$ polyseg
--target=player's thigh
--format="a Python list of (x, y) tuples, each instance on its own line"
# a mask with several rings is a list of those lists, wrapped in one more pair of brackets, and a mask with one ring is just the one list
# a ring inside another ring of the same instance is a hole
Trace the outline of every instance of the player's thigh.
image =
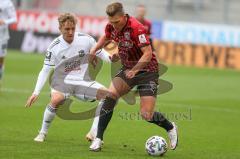
[(104, 93), (105, 87), (103, 85), (95, 81), (75, 81), (71, 83), (73, 84), (75, 88), (74, 89), (74, 94), (73, 92), (74, 97), (80, 100), (85, 101), (95, 101), (97, 99), (101, 99), (105, 92)]
[(140, 109), (142, 117), (147, 120), (151, 120), (154, 110), (156, 101), (156, 97), (154, 96), (141, 96), (140, 99)]
[(109, 93), (108, 89), (104, 86), (101, 84), (95, 81), (93, 81), (91, 85), (90, 83), (90, 85), (86, 90), (84, 93), (84, 95), (87, 99), (94, 100), (100, 100), (105, 98)]
[(131, 89), (131, 88), (123, 79), (119, 77), (114, 77), (112, 81), (109, 88), (109, 91), (113, 97), (118, 98), (119, 98), (130, 91)]
[(52, 89), (51, 92), (51, 99), (50, 103), (52, 107), (59, 107), (59, 105), (61, 105), (67, 97), (68, 96), (70, 95), (66, 95), (66, 94)]

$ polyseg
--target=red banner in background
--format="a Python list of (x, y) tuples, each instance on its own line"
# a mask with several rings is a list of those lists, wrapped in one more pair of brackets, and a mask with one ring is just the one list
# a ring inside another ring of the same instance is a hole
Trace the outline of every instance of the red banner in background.
[[(59, 35), (58, 18), (59, 14), (57, 13), (46, 12), (36, 11), (26, 11), (18, 10), (17, 13), (18, 22), (10, 26), (10, 31), (11, 37), (9, 43), (9, 47), (15, 49), (20, 49), (22, 52), (27, 53), (37, 52), (38, 53), (44, 53), (53, 39)], [(95, 37), (98, 37), (104, 33), (104, 29), (107, 22), (106, 18), (102, 17), (80, 16), (76, 15), (77, 20), (78, 22), (76, 30), (85, 33), (89, 34)]]
[[(42, 33), (59, 34), (58, 23), (58, 18), (59, 14), (55, 13), (47, 12), (29, 11), (25, 11), (19, 10), (17, 12), (18, 22), (15, 24), (11, 26), (11, 29), (15, 31), (28, 31)], [(80, 16), (76, 15), (78, 21), (77, 30), (78, 31), (86, 33), (94, 36), (98, 36), (103, 34), (104, 32), (104, 28), (107, 23), (107, 22), (106, 18), (102, 17), (102, 18), (97, 17), (85, 16)]]

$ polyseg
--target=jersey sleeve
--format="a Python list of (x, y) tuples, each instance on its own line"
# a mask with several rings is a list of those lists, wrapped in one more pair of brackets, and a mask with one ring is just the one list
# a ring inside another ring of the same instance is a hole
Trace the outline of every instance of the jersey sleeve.
[(134, 29), (134, 39), (139, 48), (149, 45), (150, 45), (149, 35), (147, 33), (146, 28), (145, 30), (144, 26), (139, 26), (135, 28)]
[[(109, 53), (102, 48), (103, 49), (101, 49), (96, 52), (96, 56), (97, 56), (104, 61), (109, 62), (111, 62), (110, 58)], [(91, 44), (90, 49), (92, 48), (97, 44), (95, 39), (93, 38), (91, 38), (90, 41), (90, 46)]]
[(53, 69), (51, 67), (47, 65), (43, 65), (43, 67), (38, 76), (37, 82), (34, 90), (33, 94), (38, 95), (39, 95), (41, 91), (47, 80), (51, 70)]
[(112, 63), (111, 62), (110, 55), (105, 49), (101, 49), (97, 51), (96, 54), (98, 57), (104, 61)]
[(92, 37), (90, 37), (89, 40), (90, 46), (90, 50), (92, 48), (97, 44), (95, 39)]
[(7, 24), (8, 25), (13, 23), (17, 21), (16, 15), (16, 11), (12, 2), (9, 2), (8, 7), (6, 9), (7, 17), (9, 18), (5, 19), (4, 20), (5, 24)]
[(55, 65), (55, 59), (54, 58), (53, 51), (49, 49), (47, 49), (47, 51), (45, 55), (44, 64), (45, 65), (52, 67), (56, 66)]

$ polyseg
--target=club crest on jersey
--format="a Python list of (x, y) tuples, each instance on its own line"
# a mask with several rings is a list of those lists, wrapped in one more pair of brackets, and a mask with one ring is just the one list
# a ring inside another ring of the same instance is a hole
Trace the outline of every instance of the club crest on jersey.
[(126, 32), (125, 31), (124, 36), (126, 40), (130, 40), (130, 32)]
[(83, 50), (81, 50), (77, 53), (79, 53), (79, 57), (83, 57), (85, 55), (85, 51)]
[(52, 52), (48, 51), (47, 50), (45, 58), (49, 60), (51, 59)]

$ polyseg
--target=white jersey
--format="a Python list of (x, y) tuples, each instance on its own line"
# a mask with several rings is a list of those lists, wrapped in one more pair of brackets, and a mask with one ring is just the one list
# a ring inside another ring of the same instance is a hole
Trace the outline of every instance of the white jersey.
[(5, 24), (4, 25), (0, 25), (0, 42), (6, 41), (10, 38), (9, 37), (8, 25), (13, 23), (16, 22), (16, 13), (13, 3), (9, 0), (1, 0), (0, 5), (0, 20), (3, 20)]
[(52, 66), (56, 69), (64, 69), (64, 73), (67, 74), (65, 78), (65, 80), (91, 80), (91, 79), (88, 74), (88, 54), (90, 53), (90, 49), (95, 45), (96, 45), (96, 41), (90, 36), (82, 33), (76, 32), (74, 38), (73, 42), (70, 44), (65, 41), (62, 36), (60, 36), (54, 40), (48, 49), (44, 63), (46, 65)]
[[(71, 81), (90, 81), (92, 80), (89, 75), (89, 71), (88, 56), (90, 52), (90, 49), (96, 45), (96, 41), (90, 36), (89, 35), (78, 32), (76, 32), (74, 36), (74, 41), (70, 44), (68, 43), (64, 40), (62, 35), (58, 37), (52, 42), (47, 50), (46, 56), (44, 61), (44, 65), (42, 70), (39, 75), (37, 83), (35, 89), (34, 94), (39, 94), (44, 84), (45, 83), (50, 72), (50, 68), (54, 68), (56, 73), (56, 71), (60, 73), (59, 77), (64, 77), (64, 79), (63, 79), (65, 83), (71, 83)], [(107, 53), (103, 50), (102, 50), (96, 55), (98, 56), (102, 59), (106, 61), (110, 62), (109, 54)]]

